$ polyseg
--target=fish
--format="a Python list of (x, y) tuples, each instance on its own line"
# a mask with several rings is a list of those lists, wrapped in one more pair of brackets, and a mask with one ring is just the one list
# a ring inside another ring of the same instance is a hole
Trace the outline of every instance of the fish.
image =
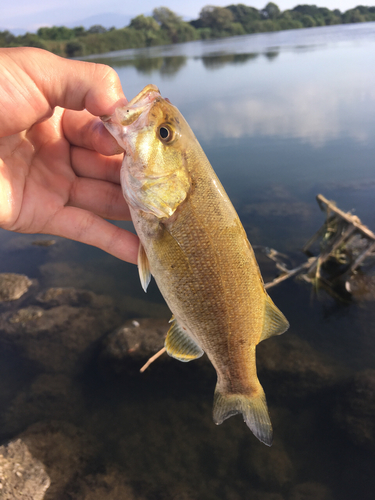
[(289, 323), (267, 294), (254, 253), (237, 213), (192, 130), (177, 108), (167, 99), (162, 97), (158, 88), (150, 83), (125, 106), (117, 107), (113, 115), (101, 117), (105, 126), (125, 152), (120, 176), (123, 194), (129, 206), (133, 223), (140, 240), (138, 266), (142, 287), (146, 291), (152, 275), (172, 313), (169, 329), (165, 341), (165, 349), (169, 355), (183, 362), (194, 360), (206, 353), (217, 374), (213, 406), (213, 420), (217, 425), (238, 412), (257, 438), (268, 446), (272, 445), (273, 433), (264, 391), (257, 377), (256, 360), (256, 346), (261, 341), (288, 330)]

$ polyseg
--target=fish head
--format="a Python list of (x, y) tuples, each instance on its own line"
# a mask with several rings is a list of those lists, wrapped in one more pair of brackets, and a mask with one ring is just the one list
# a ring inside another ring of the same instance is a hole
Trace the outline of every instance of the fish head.
[(124, 160), (121, 172), (121, 182), (125, 199), (133, 209), (151, 213), (159, 218), (170, 217), (186, 198), (191, 186), (186, 158), (189, 142), (196, 140), (190, 128), (176, 107), (171, 104), (169, 100), (162, 97), (157, 87), (153, 85), (148, 85), (134, 98), (126, 106), (118, 107), (113, 115), (102, 117), (103, 123), (119, 144), (125, 151)]

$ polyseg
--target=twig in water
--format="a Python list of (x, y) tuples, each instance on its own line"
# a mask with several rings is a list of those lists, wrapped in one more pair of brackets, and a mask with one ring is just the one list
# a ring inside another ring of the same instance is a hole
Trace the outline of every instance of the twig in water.
[(164, 347), (161, 349), (154, 355), (144, 364), (140, 370), (141, 374), (142, 373), (148, 368), (148, 366), (152, 363), (158, 358), (165, 352), (166, 352), (166, 348)]

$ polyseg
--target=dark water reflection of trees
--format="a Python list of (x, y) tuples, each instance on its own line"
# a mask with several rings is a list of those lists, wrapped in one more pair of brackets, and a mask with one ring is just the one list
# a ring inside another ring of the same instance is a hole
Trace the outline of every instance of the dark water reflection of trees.
[(104, 63), (113, 67), (123, 67), (132, 66), (136, 68), (139, 73), (146, 74), (150, 74), (156, 71), (163, 75), (175, 75), (180, 69), (186, 65), (187, 61), (187, 56), (170, 56), (168, 57), (140, 57), (129, 60), (130, 59), (105, 58), (95, 59), (94, 62), (99, 62)]
[[(106, 63), (107, 64), (114, 67), (121, 67), (132, 66), (136, 68), (138, 72), (149, 75), (154, 72), (158, 72), (162, 75), (175, 75), (186, 65), (188, 57), (184, 56), (167, 56), (165, 57), (138, 57), (133, 59), (99, 58), (92, 61)], [(235, 54), (222, 53), (209, 54), (195, 59), (201, 59), (205, 68), (209, 70), (215, 70), (223, 67), (229, 64), (234, 65), (244, 64), (258, 58), (261, 54), (253, 53)], [(270, 61), (274, 60), (280, 53), (276, 50), (268, 51), (263, 54)]]
[(215, 54), (204, 56), (202, 57), (202, 61), (206, 69), (213, 70), (218, 69), (228, 64), (243, 64), (249, 61), (256, 59), (259, 55), (258, 53), (247, 53), (243, 54)]

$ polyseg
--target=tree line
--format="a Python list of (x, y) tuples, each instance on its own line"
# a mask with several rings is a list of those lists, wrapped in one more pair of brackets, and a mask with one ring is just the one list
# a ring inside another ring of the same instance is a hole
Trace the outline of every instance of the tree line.
[(118, 50), (185, 42), (200, 39), (210, 39), (255, 33), (341, 24), (375, 21), (375, 7), (358, 6), (343, 13), (338, 9), (333, 10), (313, 5), (298, 5), (292, 9), (283, 11), (274, 2), (270, 2), (261, 10), (242, 4), (230, 5), (226, 7), (206, 6), (201, 10), (199, 18), (186, 23), (182, 18), (166, 7), (155, 8), (152, 16), (140, 15), (131, 20), (129, 26), (119, 29), (113, 28), (107, 29), (99, 24), (86, 29), (81, 26), (71, 29), (64, 26), (40, 27), (37, 32), (16, 36), (8, 31), (0, 31), (0, 47), (29, 46), (43, 48), (61, 56), (72, 57), (103, 53)]

